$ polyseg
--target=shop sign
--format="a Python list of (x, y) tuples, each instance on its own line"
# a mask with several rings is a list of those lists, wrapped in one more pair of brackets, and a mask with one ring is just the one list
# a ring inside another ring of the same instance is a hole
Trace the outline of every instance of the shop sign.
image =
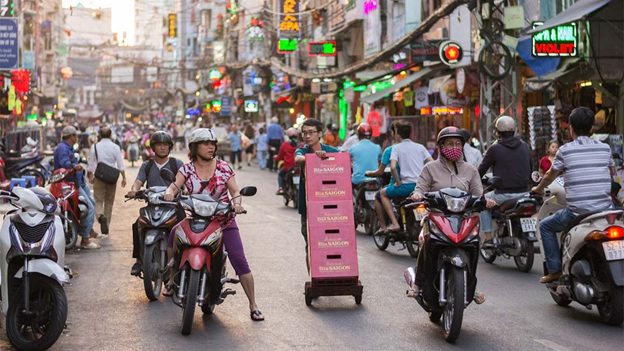
[(446, 41), (441, 43), (439, 49), (439, 53), (440, 59), (444, 64), (449, 65), (454, 65), (458, 63), (463, 57), (463, 51), (459, 43), (452, 41)]
[(299, 15), (296, 14), (299, 12), (300, 4), (300, 0), (282, 0), (280, 6), (282, 14), (280, 20), (279, 31), (281, 35), (288, 34), (292, 36), (298, 36), (301, 30), (299, 20)]
[(258, 102), (257, 100), (245, 100), (244, 103), (244, 111), (249, 113), (254, 112), (258, 112), (259, 109)]
[(0, 69), (16, 69), (19, 65), (18, 55), (19, 50), (18, 29), (17, 19), (13, 18), (0, 18)]
[(296, 39), (291, 39), (281, 38), (283, 39), (279, 39), (278, 44), (277, 52), (280, 54), (284, 54), (293, 53), (297, 51), (298, 45), (298, 40)]
[(219, 100), (213, 100), (212, 103), (213, 112), (217, 113), (219, 111), (221, 116), (228, 116), (231, 114), (232, 104), (232, 99), (233, 98), (224, 96)]
[(308, 46), (309, 56), (336, 56), (336, 41), (324, 41), (322, 42), (310, 42)]
[(412, 62), (437, 61), (439, 61), (439, 47), (442, 41), (417, 41), (411, 45), (411, 52)]
[(0, 0), (0, 17), (14, 17), (15, 15), (14, 6), (15, 8), (15, 1), (13, 0)]
[(463, 114), (463, 108), (459, 107), (443, 106), (435, 106), (437, 107), (433, 107), (432, 111), (434, 115), (440, 115), (459, 114)]
[(458, 68), (456, 71), (456, 85), (457, 91), (459, 94), (463, 94), (464, 88), (465, 88), (466, 78), (465, 72), (463, 68)]
[[(533, 56), (568, 57), (577, 56), (578, 33), (576, 23), (567, 23), (535, 33), (532, 37), (532, 52)], [(532, 27), (536, 28), (543, 24), (542, 22), (534, 22)]]
[(176, 38), (177, 34), (177, 14), (175, 13), (169, 13), (168, 16), (168, 34), (169, 38)]

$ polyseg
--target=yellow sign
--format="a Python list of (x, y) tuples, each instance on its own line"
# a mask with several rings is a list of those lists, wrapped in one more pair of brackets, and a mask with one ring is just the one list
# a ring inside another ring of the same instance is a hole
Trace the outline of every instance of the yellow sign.
[(298, 14), (297, 13), (299, 9), (299, 0), (282, 0), (282, 10), (283, 14), (281, 19), (279, 28), (280, 32), (284, 32), (293, 34), (297, 34), (301, 31)]
[(169, 38), (176, 38), (177, 34), (177, 14), (175, 13), (172, 13), (168, 14), (168, 34)]

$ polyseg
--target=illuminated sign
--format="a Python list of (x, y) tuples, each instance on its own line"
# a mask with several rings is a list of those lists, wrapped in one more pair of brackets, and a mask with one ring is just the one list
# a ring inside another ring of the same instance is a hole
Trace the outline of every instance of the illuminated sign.
[(245, 100), (244, 103), (244, 111), (247, 112), (258, 112), (259, 108), (258, 105), (258, 101), (254, 100)]
[(216, 113), (220, 112), (221, 110), (222, 104), (220, 100), (213, 100), (211, 104), (212, 106), (212, 111)]
[(378, 7), (378, 0), (365, 0), (364, 3), (364, 14), (368, 15), (371, 12), (377, 9)]
[(323, 42), (310, 42), (308, 46), (309, 56), (336, 56), (336, 41), (325, 41)]
[(298, 12), (299, 12), (299, 0), (281, 0), (281, 9), (283, 14), (280, 17), (279, 31), (281, 35), (286, 34), (294, 35), (298, 35), (301, 31)]
[(296, 39), (285, 39), (281, 38), (283, 39), (279, 39), (277, 52), (281, 54), (292, 53), (296, 51), (298, 46), (298, 40)]
[(177, 17), (176, 13), (172, 13), (168, 14), (168, 34), (169, 38), (176, 38), (177, 34)]
[(15, 8), (14, 0), (0, 0), (0, 17), (14, 17), (15, 15), (14, 6)]
[(460, 45), (456, 42), (451, 41), (447, 41), (440, 44), (439, 51), (439, 55), (442, 62), (447, 65), (453, 65), (458, 63), (463, 57), (463, 51)]
[[(578, 33), (576, 23), (567, 23), (535, 33), (532, 37), (532, 52), (533, 56), (545, 56), (566, 57), (577, 56), (577, 43)], [(536, 28), (544, 23), (539, 22), (534, 22), (532, 27)]]
[(217, 69), (213, 69), (209, 71), (209, 79), (213, 81), (219, 80), (223, 77), (222, 76), (221, 72)]

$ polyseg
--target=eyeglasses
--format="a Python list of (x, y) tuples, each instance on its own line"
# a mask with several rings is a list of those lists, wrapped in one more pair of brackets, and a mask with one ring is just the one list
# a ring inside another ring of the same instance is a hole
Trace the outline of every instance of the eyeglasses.
[(305, 136), (309, 136), (313, 135), (319, 131), (315, 130), (313, 131), (302, 131), (302, 135)]

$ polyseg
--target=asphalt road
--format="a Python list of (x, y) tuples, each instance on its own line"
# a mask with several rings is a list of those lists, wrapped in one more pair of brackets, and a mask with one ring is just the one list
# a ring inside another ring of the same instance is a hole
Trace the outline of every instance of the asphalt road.
[[(307, 276), (303, 241), (299, 232), (299, 217), (294, 209), (284, 207), (281, 198), (274, 195), (277, 174), (246, 167), (236, 176), (240, 185), (256, 185), (259, 190), (255, 197), (245, 199), (244, 204), (249, 213), (238, 218), (247, 256), (255, 277), (257, 301), (266, 318), (263, 323), (250, 320), (247, 300), (240, 286), (236, 286), (238, 293), (216, 308), (212, 316), (205, 317), (197, 310), (191, 336), (180, 335), (182, 310), (165, 297), (150, 303), (144, 295), (142, 282), (129, 274), (131, 264), (131, 224), (137, 216), (141, 202), (122, 202), (126, 190), (118, 189), (110, 236), (97, 251), (69, 253), (66, 261), (78, 275), (66, 289), (69, 302), (68, 327), (52, 350), (294, 350), (451, 350), (621, 350), (624, 342), (624, 328), (601, 325), (596, 310), (590, 311), (575, 303), (566, 308), (558, 307), (539, 283), (541, 257), (537, 258), (534, 270), (527, 274), (516, 271), (511, 260), (499, 259), (493, 266), (480, 262), (478, 288), (487, 295), (487, 303), (478, 306), (472, 303), (465, 313), (461, 334), (454, 347), (444, 341), (439, 327), (429, 322), (427, 315), (414, 301), (404, 296), (406, 287), (402, 277), (403, 269), (415, 263), (406, 252), (391, 247), (386, 253), (379, 251), (369, 236), (358, 234), (359, 266), (364, 292), (362, 305), (356, 306), (352, 297), (322, 297), (314, 301), (312, 308), (305, 306), (303, 289)], [(3, 331), (0, 336), (0, 349), (11, 349)], [(131, 179), (137, 173), (135, 168), (129, 170)]]

